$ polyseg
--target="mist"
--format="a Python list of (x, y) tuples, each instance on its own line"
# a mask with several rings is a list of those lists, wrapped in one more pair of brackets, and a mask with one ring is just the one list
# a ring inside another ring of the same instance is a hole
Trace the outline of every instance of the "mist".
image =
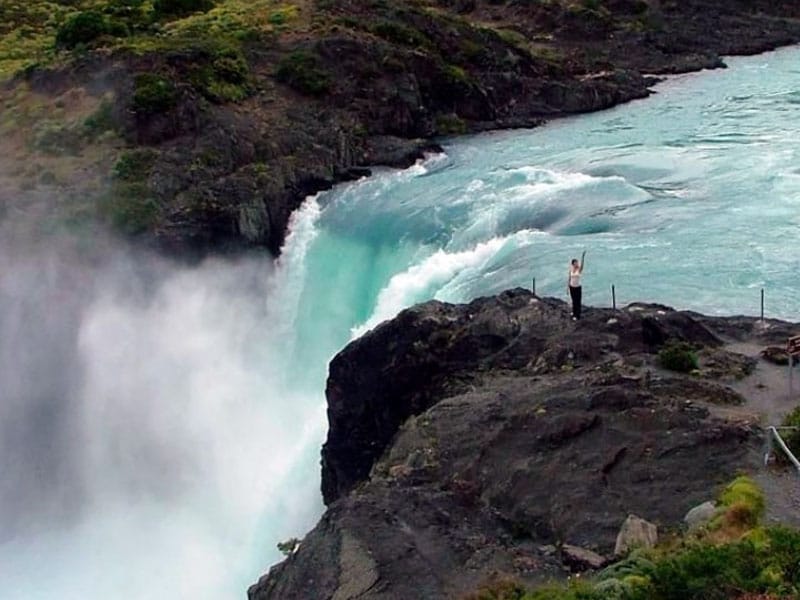
[(35, 228), (8, 220), (0, 226), (0, 587), (3, 599), (74, 598), (244, 598), (247, 586), (279, 558), (275, 542), (304, 534), (320, 514), (318, 451), (324, 434), (324, 365), (306, 379), (298, 360), (304, 349), (295, 345), (293, 325), (303, 285), (302, 262), (315, 216), (313, 209), (289, 236), (281, 263), (262, 252), (234, 259), (210, 259), (192, 267), (128, 245), (110, 235), (94, 232), (90, 238), (66, 234), (29, 235)]

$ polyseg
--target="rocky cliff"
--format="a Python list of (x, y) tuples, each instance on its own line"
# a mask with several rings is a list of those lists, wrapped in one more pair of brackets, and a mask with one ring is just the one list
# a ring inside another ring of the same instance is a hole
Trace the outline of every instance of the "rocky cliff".
[[(657, 524), (662, 531), (677, 530), (688, 509), (714, 496), (717, 486), (740, 471), (757, 469), (762, 438), (757, 413), (747, 409), (742, 385), (761, 367), (756, 358), (731, 351), (733, 341), (762, 345), (784, 338), (793, 329), (789, 324), (744, 318), (712, 318), (655, 305), (634, 304), (620, 311), (588, 309), (584, 320), (574, 323), (564, 303), (515, 290), (460, 306), (431, 302), (409, 309), (348, 346), (331, 363), (327, 390), (330, 430), (323, 451), (323, 494), (329, 509), (295, 552), (250, 589), (250, 600), (459, 598), (497, 571), (534, 583), (564, 576), (575, 564), (557, 550), (568, 544), (611, 557), (619, 528), (631, 512)], [(656, 353), (677, 341), (689, 344), (698, 355), (698, 369), (687, 375), (663, 369)]]
[(561, 115), (604, 108), (649, 94), (650, 74), (669, 73), (722, 65), (720, 54), (758, 52), (800, 40), (800, 9), (795, 2), (728, 0), (598, 0), (589, 2), (497, 0), (295, 1), (189, 0), (150, 3), (128, 0), (4, 2), (0, 10), (0, 100), (4, 105), (0, 169), (0, 218), (39, 212), (71, 227), (85, 227), (94, 220), (108, 223), (128, 234), (178, 252), (235, 249), (262, 245), (278, 253), (290, 214), (307, 195), (343, 180), (364, 175), (369, 164), (407, 165), (420, 156), (436, 136), (505, 127), (531, 126)]

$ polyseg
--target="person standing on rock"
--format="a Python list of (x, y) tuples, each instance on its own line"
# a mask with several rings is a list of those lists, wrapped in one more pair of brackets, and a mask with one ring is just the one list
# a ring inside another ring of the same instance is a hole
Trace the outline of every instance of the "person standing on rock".
[(572, 320), (578, 320), (581, 316), (581, 305), (582, 297), (581, 276), (584, 268), (586, 251), (584, 250), (581, 256), (580, 262), (576, 259), (572, 259), (570, 264), (568, 276), (568, 289), (572, 304)]

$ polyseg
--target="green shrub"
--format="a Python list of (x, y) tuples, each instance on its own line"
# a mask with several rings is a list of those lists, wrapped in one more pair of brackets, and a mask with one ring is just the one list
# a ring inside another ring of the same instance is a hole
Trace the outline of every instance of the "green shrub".
[(800, 592), (800, 532), (781, 526), (767, 528), (767, 545), (765, 549), (767, 564), (772, 568), (773, 572), (777, 571), (782, 577), (783, 582), (792, 586), (795, 593)]
[(460, 56), (464, 61), (474, 63), (479, 62), (488, 56), (488, 52), (486, 46), (471, 39), (463, 39), (459, 45), (459, 52)]
[(117, 179), (132, 182), (141, 181), (147, 178), (158, 157), (158, 153), (154, 150), (148, 149), (137, 149), (125, 152), (118, 159), (113, 168), (113, 176)]
[(320, 67), (318, 57), (314, 54), (305, 50), (297, 50), (282, 59), (279, 64), (276, 73), (276, 78), (296, 90), (304, 94), (314, 96), (321, 96), (329, 91), (331, 84), (330, 76)]
[(521, 600), (612, 600), (606, 591), (596, 589), (590, 582), (577, 580), (574, 580), (566, 586), (548, 586), (528, 593), (523, 596)]
[(292, 537), (287, 540), (277, 543), (277, 548), (284, 556), (288, 557), (296, 552), (301, 542), (298, 538)]
[(528, 38), (524, 35), (517, 31), (512, 29), (494, 29), (493, 32), (502, 40), (509, 45), (523, 48), (527, 48), (528, 44)]
[(462, 600), (521, 600), (525, 597), (526, 589), (516, 580), (501, 574), (495, 574), (478, 589), (475, 593), (465, 596)]
[(719, 498), (720, 505), (727, 508), (734, 508), (738, 511), (745, 510), (749, 512), (751, 521), (749, 524), (754, 526), (763, 518), (766, 506), (764, 493), (750, 477), (744, 476), (738, 477), (724, 489)]
[(70, 49), (82, 44), (88, 44), (105, 35), (124, 37), (128, 32), (124, 24), (107, 18), (102, 14), (96, 11), (85, 11), (71, 15), (58, 29), (56, 35), (56, 45), (60, 47)]
[(614, 579), (621, 580), (631, 575), (644, 575), (650, 573), (655, 566), (654, 562), (649, 558), (640, 549), (636, 549), (625, 558), (603, 569), (598, 575), (599, 580)]
[(766, 543), (758, 544), (748, 539), (722, 545), (706, 543), (683, 548), (678, 552), (657, 562), (650, 575), (651, 587), (624, 600), (725, 600), (738, 597), (747, 591), (756, 594), (778, 594), (782, 597), (795, 597), (800, 587), (800, 533), (784, 527), (773, 527), (765, 530)]
[(143, 73), (136, 76), (134, 83), (133, 107), (136, 112), (142, 114), (150, 114), (164, 112), (176, 106), (178, 96), (176, 87), (172, 82), (165, 78), (152, 73)]
[(233, 53), (227, 53), (219, 56), (213, 61), (212, 65), (215, 75), (220, 79), (227, 82), (237, 84), (241, 84), (247, 81), (249, 74), (249, 69), (244, 57), (239, 54)]
[[(796, 598), (800, 589), (800, 532), (784, 527), (758, 527), (732, 542), (721, 543), (710, 534), (703, 537), (691, 536), (671, 547), (637, 552), (603, 570), (594, 578), (573, 580), (564, 585), (553, 585), (526, 591), (512, 581), (502, 579), (491, 581), (466, 600), (725, 600), (748, 597), (759, 598)], [(724, 489), (718, 500), (723, 507), (741, 509), (746, 506), (752, 514), (763, 515), (764, 495), (749, 477), (739, 477)]]
[(137, 183), (115, 185), (112, 191), (100, 205), (100, 214), (111, 224), (113, 228), (127, 235), (136, 235), (144, 233), (152, 229), (158, 219), (159, 207), (146, 185)]
[(208, 99), (214, 102), (241, 101), (252, 93), (252, 87), (249, 66), (244, 57), (238, 49), (227, 47), (216, 50), (205, 62), (199, 61), (190, 75), (190, 80), (193, 86)]
[(719, 546), (705, 544), (689, 548), (677, 555), (665, 558), (657, 563), (650, 576), (652, 589), (643, 591), (642, 598), (665, 600), (728, 600), (746, 591), (754, 591), (757, 587), (755, 582), (762, 570), (753, 544), (747, 541)]
[(681, 342), (672, 342), (662, 348), (658, 354), (658, 359), (661, 366), (667, 369), (678, 372), (687, 373), (692, 371), (698, 368), (698, 359), (692, 348), (689, 344)]
[[(800, 456), (800, 405), (788, 413), (782, 422), (782, 425), (788, 427), (796, 427), (799, 429), (789, 429), (780, 431), (780, 434), (788, 447), (795, 456)], [(782, 464), (789, 464), (789, 460), (785, 453), (781, 450), (776, 448), (775, 453), (776, 459)]]
[(182, 17), (193, 13), (202, 12), (206, 12), (214, 8), (215, 4), (213, 0), (155, 0), (153, 3), (153, 10), (156, 18), (169, 17)]

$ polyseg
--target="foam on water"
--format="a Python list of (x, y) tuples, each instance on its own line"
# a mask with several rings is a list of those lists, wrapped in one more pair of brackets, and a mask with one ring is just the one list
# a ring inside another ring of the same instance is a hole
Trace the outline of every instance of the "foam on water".
[(288, 374), (293, 363), (286, 358), (294, 356), (296, 338), (295, 334), (298, 309), (307, 279), (307, 256), (309, 249), (320, 232), (316, 226), (322, 212), (316, 196), (311, 196), (292, 214), (288, 227), (289, 231), (280, 256), (276, 262), (275, 273), (269, 280), (265, 301), (267, 306), (267, 320), (271, 325), (271, 337), (284, 340), (284, 344), (265, 361), (275, 377)]
[(386, 287), (379, 293), (375, 310), (367, 322), (352, 329), (353, 338), (359, 337), (380, 323), (395, 316), (403, 309), (420, 301), (435, 297), (437, 292), (459, 279), (463, 279), (472, 273), (479, 272), (486, 267), (489, 261), (506, 243), (506, 239), (496, 238), (480, 244), (471, 250), (452, 253), (439, 249), (420, 263), (410, 267), (405, 271), (393, 276)]

